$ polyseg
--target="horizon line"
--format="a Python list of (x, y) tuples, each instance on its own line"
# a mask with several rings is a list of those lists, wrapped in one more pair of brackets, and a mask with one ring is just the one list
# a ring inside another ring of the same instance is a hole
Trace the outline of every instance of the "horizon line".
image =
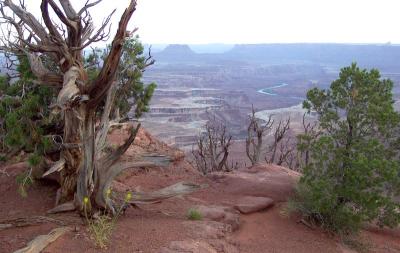
[(386, 45), (399, 46), (400, 42), (393, 43), (391, 42), (382, 43), (380, 42), (262, 42), (240, 43), (232, 43), (218, 42), (196, 43), (173, 42), (169, 43), (165, 42), (166, 43), (156, 42), (158, 43), (153, 43), (142, 41), (141, 42), (142, 44), (149, 45), (230, 45), (270, 45), (277, 44), (275, 45), (290, 44), (312, 44), (333, 45)]

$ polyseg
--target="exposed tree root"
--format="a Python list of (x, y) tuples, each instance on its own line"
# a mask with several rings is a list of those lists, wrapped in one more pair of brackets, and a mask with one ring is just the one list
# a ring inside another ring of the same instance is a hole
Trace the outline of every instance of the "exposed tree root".
[(59, 213), (72, 211), (76, 210), (76, 208), (73, 202), (71, 202), (73, 201), (58, 205), (54, 208), (46, 212), (49, 214), (54, 214)]
[[(150, 193), (136, 192), (132, 192), (132, 199), (128, 202), (133, 205), (140, 204), (148, 204), (157, 203), (170, 198), (184, 195), (189, 194), (207, 186), (184, 182), (180, 182), (175, 184)], [(122, 197), (119, 198), (122, 200)]]
[(16, 251), (13, 253), (40, 253), (44, 249), (50, 244), (55, 241), (61, 236), (67, 232), (71, 230), (71, 228), (67, 227), (59, 227), (61, 228), (56, 228), (52, 230), (49, 234), (45, 235), (41, 235), (30, 241), (26, 247)]
[[(156, 191), (147, 193), (143, 192), (132, 192), (132, 198), (129, 202), (130, 205), (134, 207), (138, 207), (137, 204), (149, 204), (161, 202), (163, 200), (170, 198), (184, 195), (189, 194), (199, 189), (206, 187), (207, 186), (184, 182), (180, 182), (175, 184), (161, 189)], [(67, 212), (77, 210), (73, 202), (68, 202), (63, 204), (59, 205), (52, 209), (46, 212), (49, 214), (53, 214)], [(121, 202), (125, 200), (125, 196), (121, 193), (117, 193), (117, 200), (121, 201)]]

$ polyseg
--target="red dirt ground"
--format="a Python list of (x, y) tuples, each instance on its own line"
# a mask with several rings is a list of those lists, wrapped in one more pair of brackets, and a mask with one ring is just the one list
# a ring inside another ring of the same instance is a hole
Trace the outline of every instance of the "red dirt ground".
[[(187, 162), (181, 160), (174, 163), (169, 168), (126, 172), (117, 180), (132, 188), (138, 187), (142, 190), (153, 190), (170, 185), (183, 180), (201, 184), (207, 183), (208, 187), (186, 196), (173, 198), (157, 204), (141, 205), (139, 209), (129, 208), (119, 219), (108, 249), (103, 250), (97, 249), (90, 239), (81, 219), (74, 213), (59, 215), (54, 217), (70, 220), (75, 228), (73, 232), (69, 232), (47, 247), (43, 252), (53, 253), (80, 252), (130, 252), (157, 253), (162, 247), (166, 246), (172, 241), (182, 241), (190, 238), (188, 228), (182, 224), (187, 220), (186, 215), (189, 208), (197, 205), (226, 204), (231, 203), (239, 196), (230, 190), (233, 186), (227, 186), (212, 179), (200, 176)], [(229, 240), (238, 242), (240, 251), (244, 253), (283, 252), (316, 253), (324, 252), (331, 253), (352, 252), (340, 244), (338, 239), (330, 236), (317, 229), (313, 230), (298, 222), (296, 217), (288, 218), (280, 213), (285, 203), (278, 203), (274, 207), (262, 212), (240, 216), (241, 222), (240, 228), (229, 236)], [(45, 215), (45, 212), (53, 207), (57, 185), (37, 181), (28, 191), (28, 197), (22, 198), (17, 191), (15, 177), (27, 167), (22, 163), (6, 167), (7, 174), (0, 174), (0, 221), (6, 219), (39, 215)], [(46, 234), (58, 225), (55, 224), (43, 224), (28, 227), (0, 230), (0, 252), (11, 252), (24, 247), (27, 243), (38, 235)], [(400, 252), (400, 229), (392, 230), (383, 230), (372, 227), (362, 232), (362, 237), (371, 244), (371, 252), (381, 253)], [(128, 155), (134, 155), (132, 149)], [(170, 154), (177, 150), (168, 150)], [(159, 147), (160, 143), (152, 145)]]

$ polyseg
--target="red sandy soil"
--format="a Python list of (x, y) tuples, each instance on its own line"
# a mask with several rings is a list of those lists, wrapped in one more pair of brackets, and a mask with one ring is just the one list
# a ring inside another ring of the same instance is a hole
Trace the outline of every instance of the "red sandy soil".
[[(186, 215), (189, 208), (197, 205), (230, 204), (241, 195), (231, 190), (235, 187), (244, 187), (239, 185), (233, 186), (210, 177), (202, 177), (186, 162), (180, 158), (168, 168), (125, 172), (119, 177), (118, 181), (128, 187), (143, 190), (155, 190), (182, 181), (187, 181), (202, 184), (208, 184), (208, 187), (186, 196), (173, 198), (157, 204), (143, 205), (138, 208), (130, 208), (119, 218), (108, 249), (100, 250), (94, 245), (89, 236), (81, 218), (76, 213), (62, 214), (50, 217), (62, 218), (70, 221), (74, 229), (63, 236), (46, 248), (43, 252), (130, 252), (157, 253), (163, 247), (168, 246), (171, 241), (183, 241), (191, 238), (189, 228), (183, 225), (187, 220)], [(311, 229), (298, 222), (298, 217), (288, 217), (282, 214), (283, 203), (278, 203), (273, 207), (262, 212), (240, 216), (241, 224), (238, 230), (229, 235), (229, 240), (237, 242), (240, 252), (247, 253), (280, 252), (318, 253), (323, 252), (353, 252), (340, 244), (339, 240), (317, 229)], [(27, 168), (25, 164), (21, 163), (16, 165), (4, 167), (8, 174), (0, 174), (0, 221), (6, 219), (39, 215), (46, 215), (46, 210), (53, 208), (57, 185), (46, 182), (37, 181), (28, 191), (28, 197), (22, 198), (17, 191), (15, 176)], [(28, 227), (0, 230), (0, 252), (12, 252), (25, 246), (29, 241), (42, 234), (46, 234), (59, 225), (47, 223)], [(400, 230), (384, 230), (372, 227), (362, 232), (362, 236), (370, 245), (371, 252), (383, 253), (390, 252), (400, 252)], [(142, 133), (137, 143), (141, 148), (135, 147), (128, 152), (127, 156), (132, 155), (145, 146), (151, 146), (155, 149), (164, 149), (164, 153), (177, 154), (177, 150), (170, 149), (155, 141), (150, 145), (148, 138)], [(111, 140), (118, 140), (118, 136), (111, 136)]]

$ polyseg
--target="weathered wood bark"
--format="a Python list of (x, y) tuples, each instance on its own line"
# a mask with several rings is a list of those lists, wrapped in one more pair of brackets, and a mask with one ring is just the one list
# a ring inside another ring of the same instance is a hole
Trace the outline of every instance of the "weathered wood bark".
[(138, 192), (133, 192), (133, 198), (128, 203), (135, 204), (147, 204), (156, 203), (166, 199), (178, 196), (182, 196), (193, 192), (202, 188), (208, 187), (205, 185), (199, 185), (186, 182), (180, 182), (175, 184), (153, 192), (148, 193)]
[[(74, 97), (79, 93), (76, 83), (79, 77), (79, 70), (75, 67), (71, 67), (71, 69), (65, 73), (64, 78), (63, 88), (60, 92), (57, 99), (57, 103), (60, 108), (63, 108), (64, 118), (65, 123), (64, 128), (63, 142), (70, 144), (78, 144), (78, 147), (61, 151), (61, 156), (65, 161), (64, 168), (61, 172), (61, 187), (59, 199), (61, 203), (73, 200), (76, 191), (77, 181), (77, 176), (81, 167), (81, 164), (84, 158), (82, 151), (82, 135), (86, 133), (82, 133), (82, 122), (85, 118), (85, 108), (75, 108), (70, 103)], [(79, 106), (83, 107), (84, 105)]]

